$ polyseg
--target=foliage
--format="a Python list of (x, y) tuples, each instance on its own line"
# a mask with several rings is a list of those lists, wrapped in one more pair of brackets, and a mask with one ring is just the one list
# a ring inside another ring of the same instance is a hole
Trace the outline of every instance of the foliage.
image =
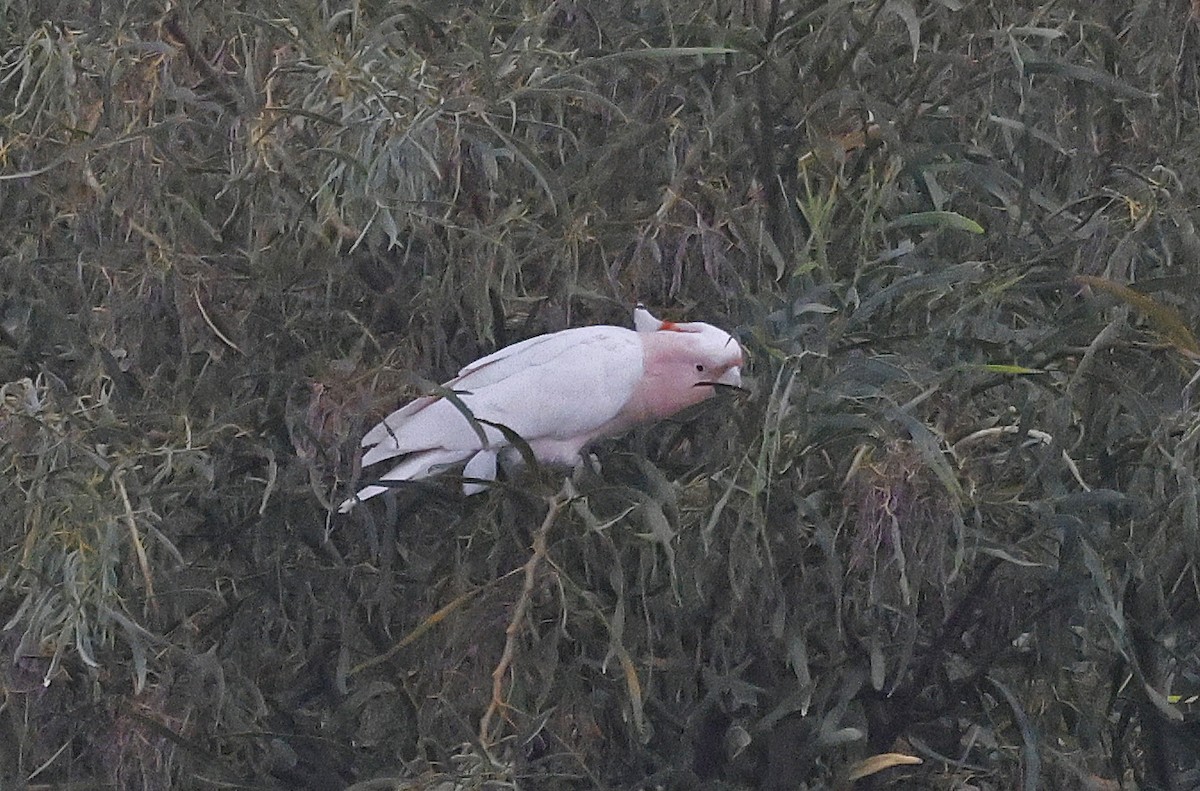
[[(919, 0), (581, 2), (74, 3), (0, 3), (0, 510), (0, 645), (4, 646), (0, 781), (124, 787), (385, 788), (1184, 788), (1200, 783), (1195, 721), (1179, 701), (1200, 686), (1197, 363), (1198, 19), (1190, 4)], [(735, 331), (750, 356), (750, 391), (597, 448), (595, 462), (566, 482), (553, 470), (516, 477), (475, 499), (456, 496), (452, 481), (410, 487), (341, 519), (331, 509), (358, 481), (355, 441), (365, 427), (433, 379), (502, 344), (574, 324), (627, 323), (634, 300)]]

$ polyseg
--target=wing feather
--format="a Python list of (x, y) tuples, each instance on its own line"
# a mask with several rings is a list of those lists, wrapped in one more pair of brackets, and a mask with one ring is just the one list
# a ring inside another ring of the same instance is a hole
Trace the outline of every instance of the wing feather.
[(431, 450), (411, 455), (404, 459), (380, 478), (381, 485), (373, 485), (365, 487), (341, 503), (338, 510), (342, 513), (348, 513), (357, 502), (361, 502), (386, 492), (391, 488), (386, 482), (393, 481), (414, 480), (428, 476), (433, 468), (458, 463), (471, 454), (455, 451)]
[[(630, 398), (643, 373), (642, 342), (633, 331), (619, 327), (591, 326), (540, 336), (509, 346), (464, 367), (457, 377), (444, 385), (460, 393), (460, 399), (478, 419), (505, 425), (529, 441), (545, 438), (564, 439), (589, 436), (610, 421)], [(370, 448), (363, 456), (363, 467), (399, 455), (434, 450), (464, 452), (483, 448), (476, 430), (458, 408), (445, 399), (431, 396), (418, 399), (393, 413), (364, 436), (363, 446)], [(507, 445), (499, 429), (484, 427), (491, 447)]]

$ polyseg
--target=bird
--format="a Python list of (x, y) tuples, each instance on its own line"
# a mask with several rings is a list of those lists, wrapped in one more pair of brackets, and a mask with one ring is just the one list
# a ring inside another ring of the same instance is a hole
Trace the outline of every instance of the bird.
[(517, 463), (530, 451), (538, 463), (556, 466), (579, 466), (583, 449), (595, 439), (617, 436), (638, 425), (663, 419), (711, 397), (721, 385), (741, 389), (742, 347), (730, 334), (708, 323), (661, 321), (640, 303), (634, 309), (634, 330), (610, 325), (578, 327), (541, 335), (510, 345), (465, 366), (436, 393), (417, 398), (388, 416), (363, 436), (362, 468), (390, 460), (398, 460), (379, 480), (341, 503), (338, 510), (345, 514), (358, 503), (390, 490), (395, 482), (424, 479), (465, 461), (463, 491), (468, 496), (484, 490), (496, 478), (498, 461), (506, 465)]

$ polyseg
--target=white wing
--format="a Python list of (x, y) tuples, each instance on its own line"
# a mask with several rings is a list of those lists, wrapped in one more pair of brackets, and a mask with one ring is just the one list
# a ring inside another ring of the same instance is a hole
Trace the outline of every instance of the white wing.
[[(588, 438), (612, 419), (629, 399), (643, 372), (642, 342), (633, 331), (606, 325), (571, 329), (526, 340), (500, 350), (466, 366), (445, 386), (461, 393), (460, 398), (478, 420), (503, 424), (530, 442), (540, 439)], [(364, 436), (364, 466), (400, 455), (430, 450), (461, 451), (464, 458), (484, 447), (474, 427), (454, 404), (443, 398), (425, 396), (392, 414)], [(483, 425), (491, 448), (508, 444), (499, 430)]]

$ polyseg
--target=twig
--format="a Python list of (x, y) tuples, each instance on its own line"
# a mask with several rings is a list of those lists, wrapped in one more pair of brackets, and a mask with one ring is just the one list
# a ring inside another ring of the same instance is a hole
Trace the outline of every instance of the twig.
[(124, 470), (119, 470), (113, 477), (114, 484), (121, 498), (124, 509), (123, 517), (130, 534), (130, 539), (136, 554), (146, 587), (147, 600), (153, 609), (157, 612), (158, 605), (155, 594), (152, 575), (144, 545), (141, 539), (133, 507), (123, 480)]
[(231, 86), (226, 74), (217, 70), (199, 50), (184, 30), (177, 14), (172, 13), (164, 21), (164, 29), (182, 46), (190, 61), (206, 79), (211, 82), (216, 93), (222, 99), (233, 109), (239, 112), (244, 111), (246, 102)]
[(206, 324), (219, 339), (229, 347), (240, 354), (245, 354), (237, 345), (218, 328), (204, 307), (197, 289), (193, 291), (195, 303), (202, 317)]
[(347, 673), (347, 677), (352, 676), (389, 660), (405, 647), (411, 644), (481, 593), (513, 575), (521, 569), (515, 569), (483, 585), (475, 587), (459, 596), (427, 618), (384, 653), (363, 661), (353, 667)]
[(571, 486), (569, 478), (558, 494), (552, 498), (548, 498), (548, 510), (540, 527), (534, 536), (531, 555), (524, 565), (525, 578), (523, 587), (506, 630), (506, 640), (502, 655), (492, 674), (493, 685), (491, 701), (480, 722), (479, 736), (480, 742), (485, 748), (494, 743), (491, 727), (492, 719), (501, 708), (507, 708), (507, 703), (504, 699), (504, 679), (512, 666), (519, 632), (531, 601), (538, 567), (547, 552), (547, 537), (558, 515), (571, 498)]

